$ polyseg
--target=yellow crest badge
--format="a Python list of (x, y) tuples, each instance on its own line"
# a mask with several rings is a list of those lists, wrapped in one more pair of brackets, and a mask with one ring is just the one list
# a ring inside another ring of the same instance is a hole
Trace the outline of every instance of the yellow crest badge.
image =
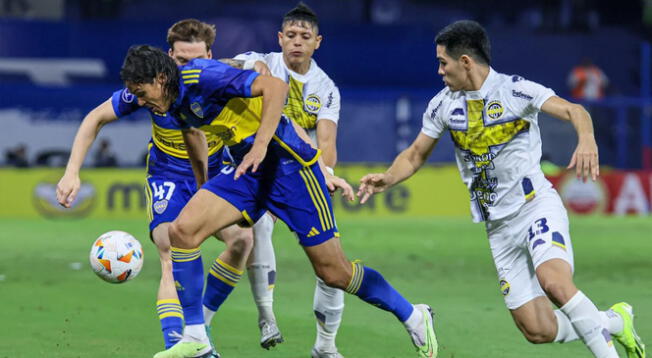
[(492, 119), (496, 119), (500, 118), (503, 114), (504, 110), (504, 108), (501, 102), (496, 100), (497, 101), (491, 101), (487, 106), (486, 114)]
[(304, 106), (307, 111), (311, 113), (315, 114), (320, 110), (321, 106), (321, 102), (319, 97), (315, 94), (311, 94), (305, 99), (304, 104)]
[(202, 119), (204, 115), (203, 110), (198, 102), (193, 102), (190, 106), (191, 111), (198, 117)]

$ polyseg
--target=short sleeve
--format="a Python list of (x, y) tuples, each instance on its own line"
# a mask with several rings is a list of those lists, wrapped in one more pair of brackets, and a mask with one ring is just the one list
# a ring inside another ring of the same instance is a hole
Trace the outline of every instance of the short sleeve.
[(136, 111), (141, 108), (138, 104), (137, 97), (131, 94), (127, 88), (122, 89), (114, 92), (111, 98), (111, 102), (115, 113), (118, 118), (126, 116)]
[(339, 121), (340, 103), (340, 96), (339, 89), (333, 84), (325, 93), (324, 102), (319, 111), (318, 115), (317, 120), (325, 119), (330, 120), (336, 123), (340, 122)]
[[(183, 82), (189, 88), (193, 88), (201, 93), (204, 98), (215, 97), (226, 99), (230, 99), (236, 97), (252, 97), (251, 92), (251, 87), (255, 79), (259, 74), (254, 71), (248, 70), (240, 70), (220, 62), (213, 61), (212, 65), (199, 70), (191, 68), (185, 67), (181, 69), (181, 73)], [(192, 76), (198, 74), (198, 79)]]
[(506, 95), (510, 100), (510, 107), (514, 109), (514, 112), (524, 117), (526, 117), (533, 113), (538, 113), (541, 109), (542, 105), (551, 97), (555, 96), (555, 92), (551, 89), (544, 86), (538, 83), (524, 79), (519, 76), (512, 76), (511, 79), (512, 83), (511, 92)]
[(421, 132), (434, 139), (439, 139), (446, 128), (444, 120), (441, 114), (442, 112), (441, 108), (444, 100), (444, 94), (446, 89), (444, 89), (431, 100), (428, 105), (426, 110), (423, 115), (422, 120), (422, 128)]

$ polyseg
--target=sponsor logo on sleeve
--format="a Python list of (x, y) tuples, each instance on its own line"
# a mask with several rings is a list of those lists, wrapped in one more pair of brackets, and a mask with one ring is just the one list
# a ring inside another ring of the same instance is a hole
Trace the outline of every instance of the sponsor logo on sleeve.
[(512, 96), (519, 98), (522, 98), (528, 100), (532, 100), (533, 98), (533, 97), (525, 93), (520, 91), (512, 90)]
[(121, 96), (122, 101), (126, 103), (132, 103), (135, 98), (135, 96), (131, 93), (130, 93), (128, 89), (125, 88), (122, 93)]

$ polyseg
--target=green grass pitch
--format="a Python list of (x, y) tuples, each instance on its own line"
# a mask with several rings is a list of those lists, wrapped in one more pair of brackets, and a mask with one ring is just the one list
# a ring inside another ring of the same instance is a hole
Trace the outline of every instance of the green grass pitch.
[[(150, 357), (162, 348), (162, 339), (154, 305), (160, 270), (156, 250), (148, 238), (146, 224), (143, 220), (80, 220), (60, 221), (0, 219), (0, 340), (0, 358)], [(413, 303), (429, 303), (437, 313), (436, 327), (440, 344), (440, 357), (519, 357), (591, 357), (590, 352), (580, 343), (536, 345), (528, 344), (517, 330), (504, 306), (482, 225), (475, 225), (465, 218), (416, 218), (412, 219), (339, 220), (344, 247), (350, 260), (358, 258), (379, 271)], [(576, 264), (575, 282), (602, 310), (624, 299), (635, 306), (638, 333), (652, 345), (652, 219), (648, 218), (572, 217), (571, 224)], [(283, 224), (278, 224), (274, 236), (278, 265), (278, 274), (275, 297), (275, 311), (286, 342), (267, 353), (259, 347), (256, 311), (246, 278), (235, 290), (213, 321), (213, 335), (224, 358), (269, 357), (308, 357), (315, 335), (312, 307), (314, 277), (305, 255)], [(338, 339), (339, 351), (348, 358), (415, 357), (407, 333), (391, 314), (370, 307), (355, 297), (348, 296)], [(117, 229), (128, 231), (139, 238), (145, 249), (145, 264), (140, 276), (125, 284), (114, 285), (103, 282), (93, 274), (88, 264), (90, 245), (101, 232)], [(211, 238), (202, 248), (206, 266), (221, 250), (223, 245)], [(76, 262), (81, 263), (81, 269), (74, 268)]]

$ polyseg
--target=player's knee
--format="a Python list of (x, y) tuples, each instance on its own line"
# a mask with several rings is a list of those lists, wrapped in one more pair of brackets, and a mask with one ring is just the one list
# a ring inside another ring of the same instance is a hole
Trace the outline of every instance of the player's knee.
[(346, 272), (336, 269), (332, 266), (328, 266), (317, 270), (317, 275), (327, 286), (341, 289), (345, 289), (350, 281), (350, 277), (346, 275)]
[(542, 287), (544, 291), (547, 295), (556, 305), (561, 307), (570, 300), (577, 290), (572, 282), (568, 282), (553, 280), (549, 280), (542, 283)]
[(171, 246), (186, 248), (194, 247), (197, 245), (193, 245), (193, 234), (188, 227), (178, 220), (174, 220), (170, 225), (169, 230), (169, 238)]
[(238, 231), (235, 235), (228, 240), (228, 249), (232, 255), (236, 255), (242, 257), (247, 257), (251, 251), (253, 246), (253, 235), (251, 230), (243, 229)]

